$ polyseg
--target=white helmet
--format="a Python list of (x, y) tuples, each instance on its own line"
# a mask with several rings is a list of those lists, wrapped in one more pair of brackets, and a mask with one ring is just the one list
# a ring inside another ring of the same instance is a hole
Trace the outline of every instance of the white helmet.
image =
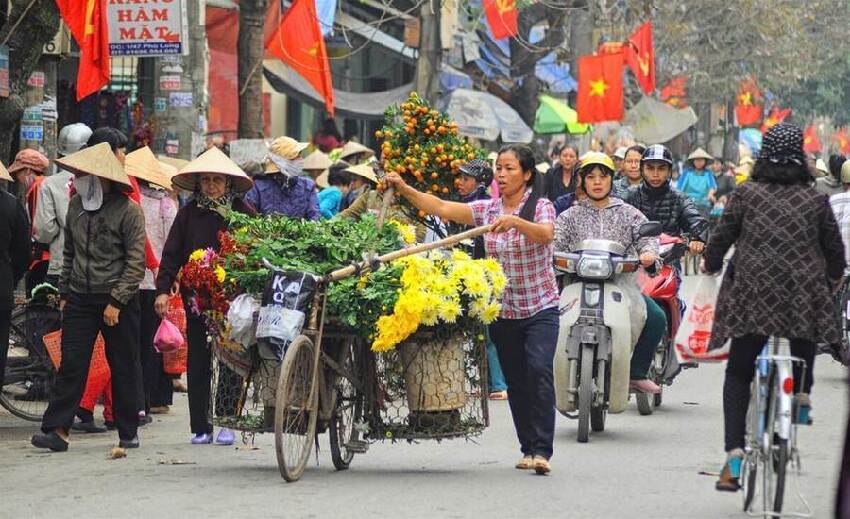
[(75, 153), (84, 147), (92, 134), (92, 130), (86, 125), (82, 123), (74, 123), (63, 127), (59, 133), (58, 140), (58, 153), (62, 156), (66, 156)]

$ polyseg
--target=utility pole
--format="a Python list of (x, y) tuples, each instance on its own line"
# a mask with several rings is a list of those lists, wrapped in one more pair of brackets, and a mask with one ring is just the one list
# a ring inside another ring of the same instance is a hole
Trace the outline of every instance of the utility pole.
[(440, 29), (440, 22), (441, 4), (440, 0), (429, 0), (421, 5), (420, 12), (420, 31), (419, 54), (416, 70), (415, 86), (419, 96), (434, 104), (438, 100), (439, 92), (439, 74), (441, 66), (442, 47)]
[(206, 118), (208, 104), (206, 83), (207, 73), (207, 51), (205, 21), (206, 0), (184, 0), (188, 29), (188, 53), (180, 56), (164, 56), (156, 59), (157, 63), (155, 77), (156, 81), (153, 122), (154, 126), (154, 152), (191, 160), (203, 149), (207, 123)]

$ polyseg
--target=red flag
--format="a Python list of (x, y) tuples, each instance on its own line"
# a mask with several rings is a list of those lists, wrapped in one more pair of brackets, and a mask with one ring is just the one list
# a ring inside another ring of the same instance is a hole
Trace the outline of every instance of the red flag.
[(755, 125), (761, 121), (763, 113), (762, 96), (754, 78), (748, 76), (742, 83), (737, 98), (737, 103), (735, 109), (735, 114), (737, 119), (738, 125), (742, 127)]
[(320, 29), (314, 0), (294, 0), (290, 8), (285, 12), (280, 25), (269, 41), (267, 51), (288, 65), (310, 83), (324, 98), (327, 111), (332, 117), (334, 113), (334, 96), (329, 64), (323, 39)]
[(650, 22), (646, 22), (637, 28), (632, 34), (629, 39), (630, 44), (625, 46), (625, 61), (629, 65), (635, 76), (640, 87), (645, 94), (650, 94), (656, 89), (654, 52), (652, 26)]
[(109, 56), (108, 33), (106, 17), (104, 11), (106, 3), (102, 0), (55, 0), (62, 18), (68, 26), (80, 49), (80, 57), (77, 81), (77, 101), (97, 92), (110, 82), (111, 72)]
[(669, 105), (678, 108), (683, 108), (687, 106), (686, 98), (687, 94), (686, 86), (688, 78), (684, 75), (679, 75), (671, 78), (667, 84), (660, 90), (660, 99)]
[(515, 0), (483, 0), (483, 6), (487, 20), (494, 38), (499, 39), (516, 36), (518, 33), (518, 11)]
[(576, 107), (578, 115), (578, 121), (582, 123), (593, 123), (605, 121), (618, 121), (623, 119), (623, 93), (622, 74), (623, 58), (622, 53), (611, 53), (593, 56), (581, 56), (578, 61), (578, 91)]
[(764, 121), (761, 127), (761, 132), (764, 134), (774, 125), (784, 122), (790, 115), (792, 111), (790, 108), (784, 109), (773, 107)]
[(804, 152), (809, 153), (814, 153), (822, 151), (822, 145), (818, 137), (816, 129), (814, 125), (809, 125), (805, 130), (804, 135), (804, 139), (803, 148)]
[(843, 155), (850, 154), (850, 136), (846, 127), (841, 127), (837, 132), (833, 134), (831, 139), (836, 145), (839, 151)]

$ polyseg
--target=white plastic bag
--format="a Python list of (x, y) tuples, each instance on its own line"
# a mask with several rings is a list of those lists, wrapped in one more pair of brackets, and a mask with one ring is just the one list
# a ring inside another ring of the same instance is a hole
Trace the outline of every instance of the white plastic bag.
[(304, 323), (305, 315), (303, 312), (286, 308), (280, 305), (267, 305), (260, 308), (257, 330), (256, 334), (257, 338), (271, 338), (286, 342), (294, 340), (300, 333)]
[(718, 292), (719, 279), (714, 276), (702, 276), (695, 294), (689, 304), (685, 317), (678, 330), (675, 339), (676, 352), (680, 362), (717, 362), (727, 359), (729, 352), (728, 343), (719, 349), (709, 350), (709, 348)]
[(259, 303), (249, 294), (241, 294), (234, 299), (230, 306), (227, 317), (227, 321), (230, 328), (230, 339), (245, 346), (250, 346), (256, 342), (255, 333), (255, 314), (259, 308)]

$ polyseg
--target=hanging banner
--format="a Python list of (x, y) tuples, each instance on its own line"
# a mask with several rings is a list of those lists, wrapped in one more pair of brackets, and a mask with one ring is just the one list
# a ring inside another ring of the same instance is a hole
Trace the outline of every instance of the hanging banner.
[(114, 0), (107, 2), (107, 23), (109, 30), (109, 50), (111, 56), (134, 56), (138, 57), (188, 54), (185, 0), (165, 0), (158, 2), (145, 2)]
[(10, 93), (9, 74), (9, 50), (7, 45), (0, 45), (0, 97), (9, 97)]

